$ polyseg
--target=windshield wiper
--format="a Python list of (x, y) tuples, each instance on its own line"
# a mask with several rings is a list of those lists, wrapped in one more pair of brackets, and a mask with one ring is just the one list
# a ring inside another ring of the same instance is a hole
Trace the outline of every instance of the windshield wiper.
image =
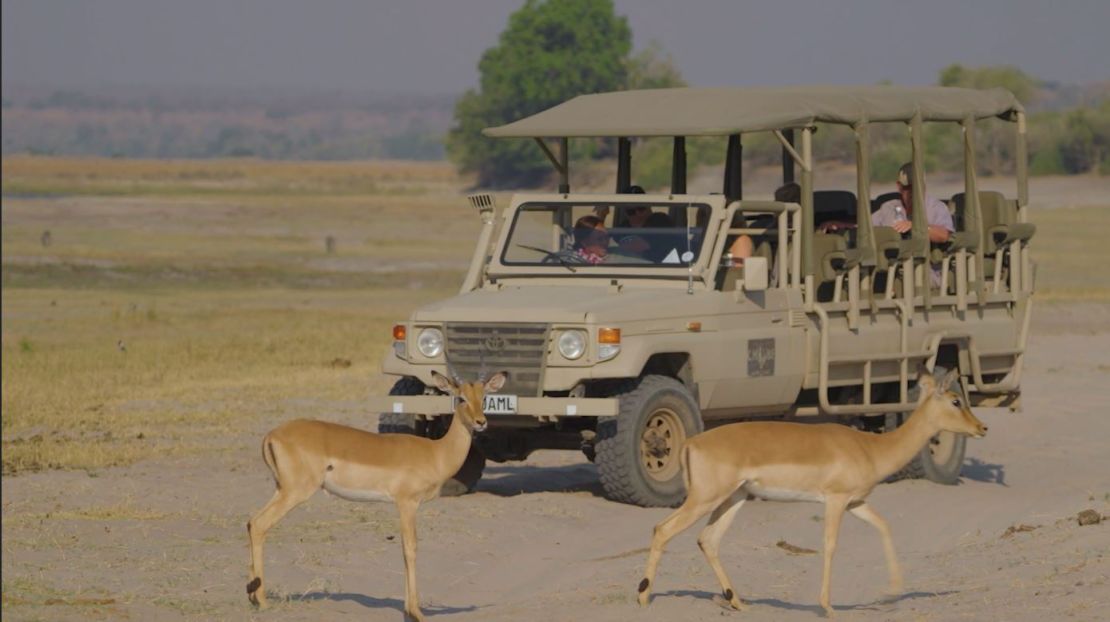
[(551, 252), (545, 249), (521, 244), (515, 244), (518, 247), (543, 253), (546, 257), (546, 259), (554, 259), (574, 274), (577, 270), (562, 256), (557, 253)]

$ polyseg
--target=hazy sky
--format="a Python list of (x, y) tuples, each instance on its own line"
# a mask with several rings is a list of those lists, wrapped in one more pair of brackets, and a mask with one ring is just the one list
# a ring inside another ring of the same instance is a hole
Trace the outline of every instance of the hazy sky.
[[(342, 0), (2, 0), (2, 73), (4, 84), (86, 85), (298, 87), (395, 92), (454, 93), (477, 84), (476, 64), (483, 50), (494, 44), (509, 15), (523, 0), (398, 0), (393, 2)], [(701, 0), (616, 0), (617, 12), (628, 17), (638, 47), (655, 38), (671, 53), (686, 79), (693, 85), (739, 85), (812, 83), (869, 84), (886, 78), (900, 84), (934, 83), (939, 69), (955, 61), (969, 65), (1014, 64), (1036, 77), (1070, 83), (1110, 80), (1110, 0), (779, 0), (757, 1)]]

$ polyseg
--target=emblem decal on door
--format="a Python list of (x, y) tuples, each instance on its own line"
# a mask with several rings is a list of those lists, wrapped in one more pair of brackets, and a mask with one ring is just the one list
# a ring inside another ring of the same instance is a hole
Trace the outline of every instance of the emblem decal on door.
[(748, 377), (770, 376), (774, 375), (775, 361), (775, 341), (772, 337), (767, 339), (756, 339), (748, 341)]

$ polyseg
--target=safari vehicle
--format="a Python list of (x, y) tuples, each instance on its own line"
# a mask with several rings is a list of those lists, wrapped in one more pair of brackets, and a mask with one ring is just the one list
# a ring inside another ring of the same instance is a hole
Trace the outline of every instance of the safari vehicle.
[[(958, 370), (971, 405), (1009, 405), (1018, 399), (1035, 282), (1028, 246), (1035, 228), (1027, 222), (1026, 126), (1023, 108), (1004, 90), (880, 87), (690, 88), (607, 93), (578, 97), (536, 115), (484, 132), (492, 138), (533, 138), (558, 171), (559, 187), (553, 194), (517, 194), (499, 214), (488, 194), (470, 197), (484, 224), (460, 295), (418, 309), (396, 328), (382, 370), (399, 378), (390, 395), (372, 399), (372, 408), (383, 412), (379, 430), (435, 436), (444, 431), (452, 400), (430, 388), (432, 370), (468, 378), (507, 370), (511, 380), (485, 403), (490, 428), (477, 436), (470, 457), (455, 479), (467, 488), (478, 482), (485, 461), (523, 460), (536, 448), (580, 449), (597, 464), (606, 496), (644, 506), (674, 506), (684, 495), (678, 451), (684, 440), (710, 426), (742, 419), (836, 420), (877, 432), (893, 428), (914, 405), (910, 373), (917, 365)], [(879, 122), (906, 126), (914, 164), (913, 205), (924, 205), (923, 125), (958, 124), (963, 136), (965, 190), (948, 201), (957, 228), (947, 244), (930, 246), (924, 209), (912, 210), (912, 229), (903, 237), (889, 227), (872, 227), (871, 214), (885, 198), (872, 191), (869, 167), (869, 127)], [(782, 147), (782, 182), (798, 181), (801, 191), (798, 203), (743, 198), (742, 138), (756, 132), (770, 132)], [(977, 188), (975, 126), (995, 117), (1014, 123), (1017, 198)], [(618, 171), (614, 194), (575, 194), (569, 186), (569, 138), (616, 138)], [(855, 188), (816, 190), (813, 148), (816, 124), (844, 124), (854, 131), (857, 159)], [(657, 194), (632, 194), (631, 138), (668, 137), (674, 140), (671, 190)], [(688, 194), (685, 138), (720, 135), (727, 152), (722, 193)], [(965, 437), (941, 434), (907, 467), (909, 474), (948, 484), (957, 480), (965, 455)], [(583, 216), (601, 217), (610, 237), (602, 261), (572, 262)], [(740, 269), (730, 266), (728, 247), (740, 235), (750, 236), (755, 250)], [(621, 219), (642, 204), (659, 216), (655, 227), (631, 229)], [(822, 234), (816, 227), (829, 218), (857, 223), (853, 230)], [(633, 235), (647, 241), (655, 254), (627, 250), (622, 239)], [(929, 264), (940, 264), (941, 283), (934, 286)]]

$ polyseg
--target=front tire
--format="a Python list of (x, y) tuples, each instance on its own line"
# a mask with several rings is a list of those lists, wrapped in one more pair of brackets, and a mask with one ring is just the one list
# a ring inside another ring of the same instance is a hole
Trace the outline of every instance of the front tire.
[(599, 419), (597, 427), (596, 460), (603, 489), (608, 499), (646, 507), (673, 507), (681, 503), (686, 494), (680, 460), (680, 451), (686, 439), (702, 431), (703, 427), (699, 409), (691, 393), (681, 382), (667, 376), (649, 375), (626, 387), (615, 396), (621, 400), (618, 416)]
[[(415, 415), (399, 413), (381, 413), (379, 417), (378, 432), (382, 434), (398, 433), (415, 435), (433, 439), (442, 437), (450, 426), (451, 416), (439, 417), (434, 420), (417, 419)], [(440, 492), (441, 496), (459, 496), (473, 491), (483, 474), (486, 458), (472, 441), (469, 452), (462, 466), (457, 473), (445, 482)], [(436, 394), (415, 377), (403, 377), (396, 382), (389, 392), (390, 395), (413, 395)]]

